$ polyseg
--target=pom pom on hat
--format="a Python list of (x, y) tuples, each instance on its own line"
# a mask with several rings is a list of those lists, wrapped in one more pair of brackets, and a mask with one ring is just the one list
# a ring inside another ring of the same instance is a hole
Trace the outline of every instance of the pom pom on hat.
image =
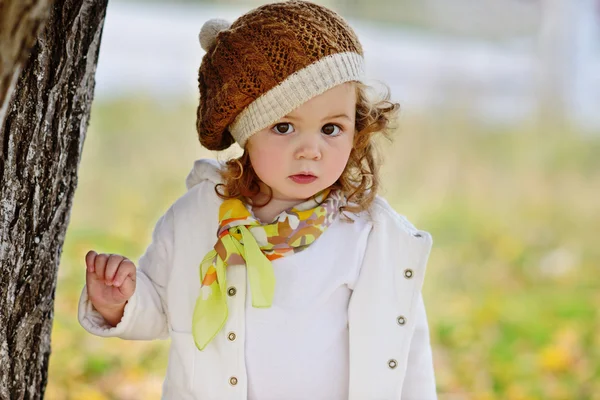
[(199, 34), (199, 40), (202, 48), (206, 51), (213, 45), (216, 39), (217, 34), (221, 31), (228, 29), (232, 25), (229, 21), (222, 19), (211, 19), (206, 21), (202, 27)]

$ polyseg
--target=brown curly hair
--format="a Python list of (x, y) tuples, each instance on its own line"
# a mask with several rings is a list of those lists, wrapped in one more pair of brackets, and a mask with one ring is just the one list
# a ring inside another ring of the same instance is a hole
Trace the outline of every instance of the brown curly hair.
[[(391, 123), (396, 119), (400, 105), (391, 101), (389, 87), (385, 85), (385, 92), (381, 93), (375, 98), (370, 98), (368, 91), (374, 87), (355, 81), (357, 100), (356, 110), (354, 143), (346, 166), (342, 174), (330, 188), (335, 189), (341, 189), (348, 200), (348, 205), (344, 206), (341, 210), (356, 213), (368, 209), (377, 194), (380, 185), (379, 170), (379, 162), (374, 141), (376, 134), (380, 134), (391, 141)], [(249, 153), (246, 149), (240, 157), (228, 160), (220, 172), (224, 183), (215, 185), (215, 191), (220, 198), (224, 199), (238, 198), (256, 208), (264, 206), (270, 202), (272, 194), (264, 204), (254, 204), (251, 199), (260, 192), (259, 179), (251, 165)], [(223, 192), (218, 191), (222, 188)]]

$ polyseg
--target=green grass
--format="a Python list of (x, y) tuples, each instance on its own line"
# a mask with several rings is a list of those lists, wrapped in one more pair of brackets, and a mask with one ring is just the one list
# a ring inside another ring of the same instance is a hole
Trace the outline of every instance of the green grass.
[[(454, 116), (403, 117), (393, 145), (384, 147), (384, 196), (418, 227), (432, 233), (434, 241), (424, 287), (440, 399), (600, 399), (600, 290), (600, 248), (596, 243), (600, 229), (600, 135), (581, 135), (574, 131), (524, 126), (504, 130), (476, 125)], [(118, 102), (95, 104), (80, 167), (79, 181), (59, 272), (47, 399), (158, 399), (166, 366), (168, 341), (136, 342), (97, 338), (84, 331), (77, 322), (77, 302), (84, 283), (84, 254), (90, 249), (105, 252), (119, 252), (136, 260), (148, 246), (155, 221), (185, 190), (185, 178), (194, 160), (211, 154), (201, 149), (195, 134), (195, 105), (174, 103), (164, 108), (142, 97)]]

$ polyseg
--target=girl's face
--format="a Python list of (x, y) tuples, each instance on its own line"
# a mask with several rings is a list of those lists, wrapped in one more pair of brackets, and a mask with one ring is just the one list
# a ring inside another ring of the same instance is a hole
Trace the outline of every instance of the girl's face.
[[(353, 82), (338, 85), (318, 96), (311, 99), (275, 123), (251, 136), (247, 145), (251, 163), (260, 180), (271, 188), (273, 200), (300, 202), (323, 190), (334, 184), (341, 175), (346, 165), (352, 148), (355, 131), (356, 88)], [(311, 174), (314, 178), (306, 177)]]

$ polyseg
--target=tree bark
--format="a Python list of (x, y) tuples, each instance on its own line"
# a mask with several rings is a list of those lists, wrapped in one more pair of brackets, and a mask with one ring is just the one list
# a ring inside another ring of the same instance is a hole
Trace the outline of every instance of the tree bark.
[(12, 1), (0, 0), (0, 124), (3, 122), (7, 106), (23, 64), (30, 50), (47, 19), (52, 1), (46, 0)]
[[(6, 109), (5, 121), (0, 118), (0, 253), (0, 399), (43, 399), (47, 382), (48, 364), (51, 351), (50, 343), (57, 272), (77, 181), (77, 172), (88, 124), (94, 88), (94, 79), (104, 19), (108, 0), (67, 0), (47, 1), (0, 0), (0, 44), (2, 67), (0, 74), (0, 109)], [(49, 10), (47, 21), (28, 57), (26, 49), (31, 40), (27, 32), (35, 36), (39, 29), (34, 22), (44, 15), (44, 3)], [(17, 75), (18, 79), (10, 101), (6, 106), (11, 84), (6, 78)], [(20, 73), (15, 72), (24, 53), (25, 63)], [(22, 34), (4, 33), (12, 31), (23, 30)], [(4, 49), (19, 49), (7, 54)], [(9, 13), (5, 10), (21, 10)]]

